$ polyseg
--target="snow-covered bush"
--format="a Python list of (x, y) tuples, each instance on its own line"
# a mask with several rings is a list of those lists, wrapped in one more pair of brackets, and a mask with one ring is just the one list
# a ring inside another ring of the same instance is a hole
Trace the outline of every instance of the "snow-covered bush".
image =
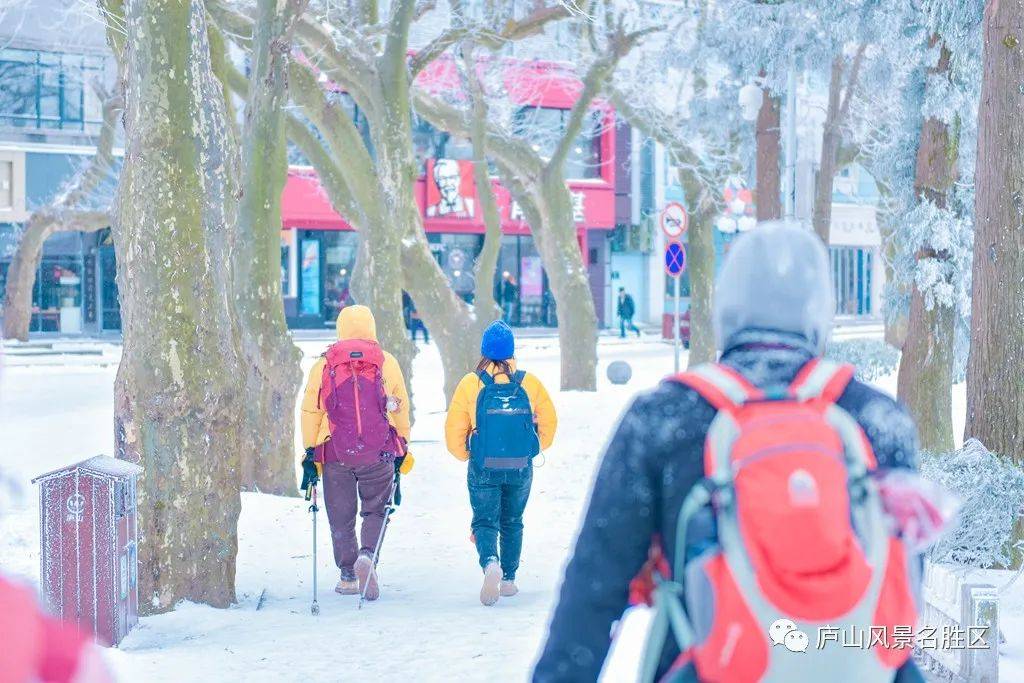
[(870, 339), (857, 339), (842, 341), (832, 341), (826, 346), (825, 357), (835, 361), (853, 364), (856, 368), (856, 377), (862, 381), (869, 382), (893, 373), (897, 370), (900, 357), (900, 352), (882, 340)]
[(921, 470), (923, 476), (941, 485), (958, 496), (962, 503), (961, 511), (953, 529), (928, 552), (930, 561), (975, 568), (984, 568), (1009, 565), (1013, 549), (1010, 543), (1013, 527), (1024, 506), (1024, 471), (990, 452), (981, 442), (973, 439), (967, 441), (962, 449), (949, 454), (922, 455)]

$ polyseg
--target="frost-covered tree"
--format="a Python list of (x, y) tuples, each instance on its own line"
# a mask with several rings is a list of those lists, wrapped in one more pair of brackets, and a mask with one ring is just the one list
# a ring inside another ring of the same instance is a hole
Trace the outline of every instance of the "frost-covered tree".
[(241, 460), (240, 481), (243, 488), (290, 495), (296, 491), (294, 445), (294, 400), (302, 378), (299, 363), (302, 355), (289, 336), (281, 296), (280, 257), (281, 199), (287, 172), (285, 122), (283, 108), (287, 101), (286, 79), (294, 22), (306, 6), (306, 0), (258, 0), (252, 45), (248, 93), (241, 136), (241, 196), (238, 207), (237, 239), (231, 264), (245, 374), (245, 407), (249, 434)]
[[(689, 218), (687, 238), (687, 264), (691, 287), (690, 305), (691, 329), (689, 361), (691, 365), (714, 361), (716, 354), (712, 320), (712, 298), (715, 264), (713, 233), (716, 218), (724, 208), (722, 190), (729, 176), (741, 173), (753, 147), (748, 124), (740, 119), (737, 98), (738, 90), (743, 84), (715, 62), (715, 53), (707, 48), (704, 38), (710, 16), (710, 4), (702, 1), (693, 7), (653, 6), (669, 29), (647, 37), (631, 59), (621, 68), (607, 88), (618, 113), (644, 134), (663, 144), (677, 172)], [(651, 73), (661, 74), (659, 88), (651, 88), (644, 76)]]
[(979, 34), (980, 3), (936, 2), (899, 5), (904, 18), (889, 23), (900, 28), (890, 38), (891, 51), (879, 55), (866, 67), (863, 107), (854, 115), (861, 158), (884, 190), (881, 220), (892, 266), (885, 311), (889, 320), (907, 315), (897, 391), (917, 421), (924, 450), (949, 453), (953, 446), (951, 390), (954, 376), (956, 327), (969, 309), (971, 241), (971, 204)]
[[(491, 318), (481, 315), (457, 295), (430, 250), (414, 191), (420, 168), (413, 146), (412, 92), (415, 80), (429, 65), (469, 38), (488, 44), (502, 44), (532, 35), (549, 22), (568, 15), (566, 7), (558, 3), (532, 5), (524, 15), (509, 5), (478, 19), (456, 2), (440, 8), (404, 0), (390, 3), (381, 22), (377, 2), (362, 0), (353, 3), (313, 2), (296, 22), (295, 45), (303, 56), (289, 66), (290, 95), (298, 110), (287, 115), (287, 134), (314, 168), (331, 203), (360, 232), (360, 244), (353, 281), (354, 296), (375, 310), (381, 343), (395, 353), (409, 377), (414, 348), (405, 332), (401, 306), (401, 290), (408, 290), (438, 345), (445, 370), (445, 390), (449, 395), (465, 371), (474, 364), (479, 334)], [(234, 36), (252, 36), (251, 6), (214, 3), (215, 14)], [(437, 22), (439, 16), (444, 20), (430, 41), (411, 55), (409, 37), (420, 22)], [(477, 291), (490, 283), (489, 275), (477, 278)], [(361, 113), (359, 125), (351, 116), (355, 108)]]
[[(1024, 69), (1024, 1), (1002, 0), (987, 3), (984, 18), (984, 44), (983, 79), (978, 118), (977, 185), (975, 211), (975, 248), (973, 266), (973, 298), (971, 322), (971, 350), (968, 371), (968, 395), (967, 436), (980, 439), (991, 452), (1024, 467), (1024, 275), (1024, 158), (1021, 154), (1024, 139), (1024, 98), (1018, 85)], [(1024, 538), (1024, 522), (1018, 523), (1016, 539)]]
[[(494, 63), (498, 76), (489, 92), (478, 94), (490, 97), (492, 115), (486, 123), (487, 156), (494, 162), (503, 181), (523, 210), (544, 264), (558, 311), (562, 390), (592, 390), (596, 389), (597, 339), (597, 318), (583, 257), (577, 238), (572, 197), (565, 178), (565, 162), (585, 127), (598, 132), (605, 119), (596, 100), (620, 62), (645, 35), (659, 28), (632, 11), (620, 12), (614, 7), (594, 4), (595, 18), (579, 26), (594, 51), (583, 55), (576, 74), (565, 72), (562, 77), (578, 75), (580, 86), (574, 103), (563, 124), (552, 128), (537, 121), (537, 109), (523, 105), (523, 92), (510, 97), (500, 78), (501, 62)], [(426, 81), (414, 89), (416, 110), (436, 127), (467, 137), (484, 124), (476, 110), (460, 105), (460, 99)]]
[(111, 46), (119, 58), (124, 101), (125, 155), (112, 227), (119, 269), (117, 276), (122, 309), (124, 348), (114, 387), (117, 455), (144, 467), (139, 483), (140, 535), (140, 608), (147, 612), (165, 611), (184, 599), (225, 607), (235, 602), (235, 567), (239, 511), (238, 466), (244, 439), (242, 364), (235, 334), (231, 264), (235, 219), (233, 214), (236, 164), (231, 151), (223, 91), (212, 73), (206, 11), (200, 0), (102, 0)]

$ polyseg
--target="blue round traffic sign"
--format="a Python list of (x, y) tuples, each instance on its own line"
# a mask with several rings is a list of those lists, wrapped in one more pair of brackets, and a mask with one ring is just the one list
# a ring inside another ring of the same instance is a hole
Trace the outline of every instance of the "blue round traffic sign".
[(685, 270), (686, 266), (686, 254), (684, 246), (677, 242), (671, 242), (666, 246), (665, 253), (665, 270), (670, 276), (677, 277), (681, 275)]

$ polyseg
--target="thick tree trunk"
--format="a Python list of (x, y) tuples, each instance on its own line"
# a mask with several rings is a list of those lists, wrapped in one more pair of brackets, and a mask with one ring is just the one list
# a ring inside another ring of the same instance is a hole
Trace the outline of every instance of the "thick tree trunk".
[(201, 0), (127, 0), (124, 4), (125, 155), (113, 225), (125, 346), (115, 385), (116, 455), (144, 466), (139, 485), (140, 535), (140, 608), (148, 613), (166, 611), (183, 598), (225, 608), (235, 601), (235, 567), (240, 496), (238, 490), (239, 452), (248, 445), (242, 438), (243, 373), (233, 333), (230, 244), (234, 227), (230, 194), (234, 188), (222, 90), (211, 74), (205, 10)]
[(952, 399), (953, 339), (956, 313), (950, 308), (936, 305), (929, 311), (920, 292), (915, 286), (912, 296), (907, 335), (898, 372), (898, 397), (908, 408), (917, 423), (922, 450), (931, 453), (947, 453), (953, 450), (954, 445), (952, 425)]
[(758, 221), (777, 220), (782, 218), (781, 171), (781, 103), (779, 97), (773, 97), (766, 88), (763, 93), (763, 100), (756, 124), (756, 216)]
[[(914, 282), (907, 333), (899, 368), (898, 395), (916, 420), (923, 450), (934, 452), (950, 452), (953, 448), (951, 398), (953, 372), (954, 312), (937, 301), (929, 311), (922, 294)], [(930, 201), (940, 208), (946, 207), (948, 194), (956, 178), (957, 149), (946, 124), (934, 118), (928, 118), (921, 129), (916, 165), (915, 192), (919, 201)], [(933, 250), (930, 245), (924, 245), (915, 257), (918, 261), (931, 258), (944, 259), (949, 255)], [(948, 73), (951, 52), (943, 45), (939, 62), (932, 73)]]
[[(1019, 466), (1024, 466), (1024, 288), (1024, 157), (1019, 153), (1024, 146), (1024, 96), (1019, 88), (1008, 85), (1017, 83), (1024, 68), (1024, 4), (1021, 0), (1005, 0), (987, 3), (984, 26), (984, 67), (979, 119), (976, 194), (971, 347), (967, 380), (967, 414), (966, 436), (980, 439), (991, 451)], [(1024, 520), (1017, 527), (1016, 539), (1024, 538)]]
[(243, 490), (254, 490), (285, 495), (296, 495), (294, 424), (294, 403), (301, 381), (301, 353), (292, 342), (287, 327), (281, 293), (280, 259), (281, 197), (287, 174), (286, 142), (282, 107), (285, 101), (290, 29), (296, 12), (301, 10), (293, 2), (279, 9), (277, 0), (259, 0), (242, 142), (242, 194), (238, 218), (238, 239), (233, 258), (242, 354), (245, 367), (245, 404), (249, 437), (241, 454), (240, 483)]

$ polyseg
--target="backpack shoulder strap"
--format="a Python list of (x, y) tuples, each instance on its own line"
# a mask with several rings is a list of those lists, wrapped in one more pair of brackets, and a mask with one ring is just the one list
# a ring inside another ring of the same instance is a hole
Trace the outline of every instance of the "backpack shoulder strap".
[(526, 372), (522, 370), (518, 370), (510, 377), (510, 381), (518, 385), (521, 385), (526, 375)]
[(800, 371), (790, 386), (791, 393), (800, 401), (808, 401), (819, 399), (826, 403), (833, 404), (840, 398), (854, 376), (855, 368), (852, 364), (839, 363), (822, 358), (815, 358), (808, 362)]
[(699, 365), (692, 370), (670, 377), (669, 381), (677, 382), (693, 389), (718, 410), (732, 411), (749, 401), (762, 399), (764, 395), (763, 391), (752, 384), (737, 372), (724, 365), (712, 363)]
[(487, 370), (481, 370), (477, 372), (477, 374), (480, 380), (485, 386), (489, 386), (495, 383), (490, 374), (485, 371)]

